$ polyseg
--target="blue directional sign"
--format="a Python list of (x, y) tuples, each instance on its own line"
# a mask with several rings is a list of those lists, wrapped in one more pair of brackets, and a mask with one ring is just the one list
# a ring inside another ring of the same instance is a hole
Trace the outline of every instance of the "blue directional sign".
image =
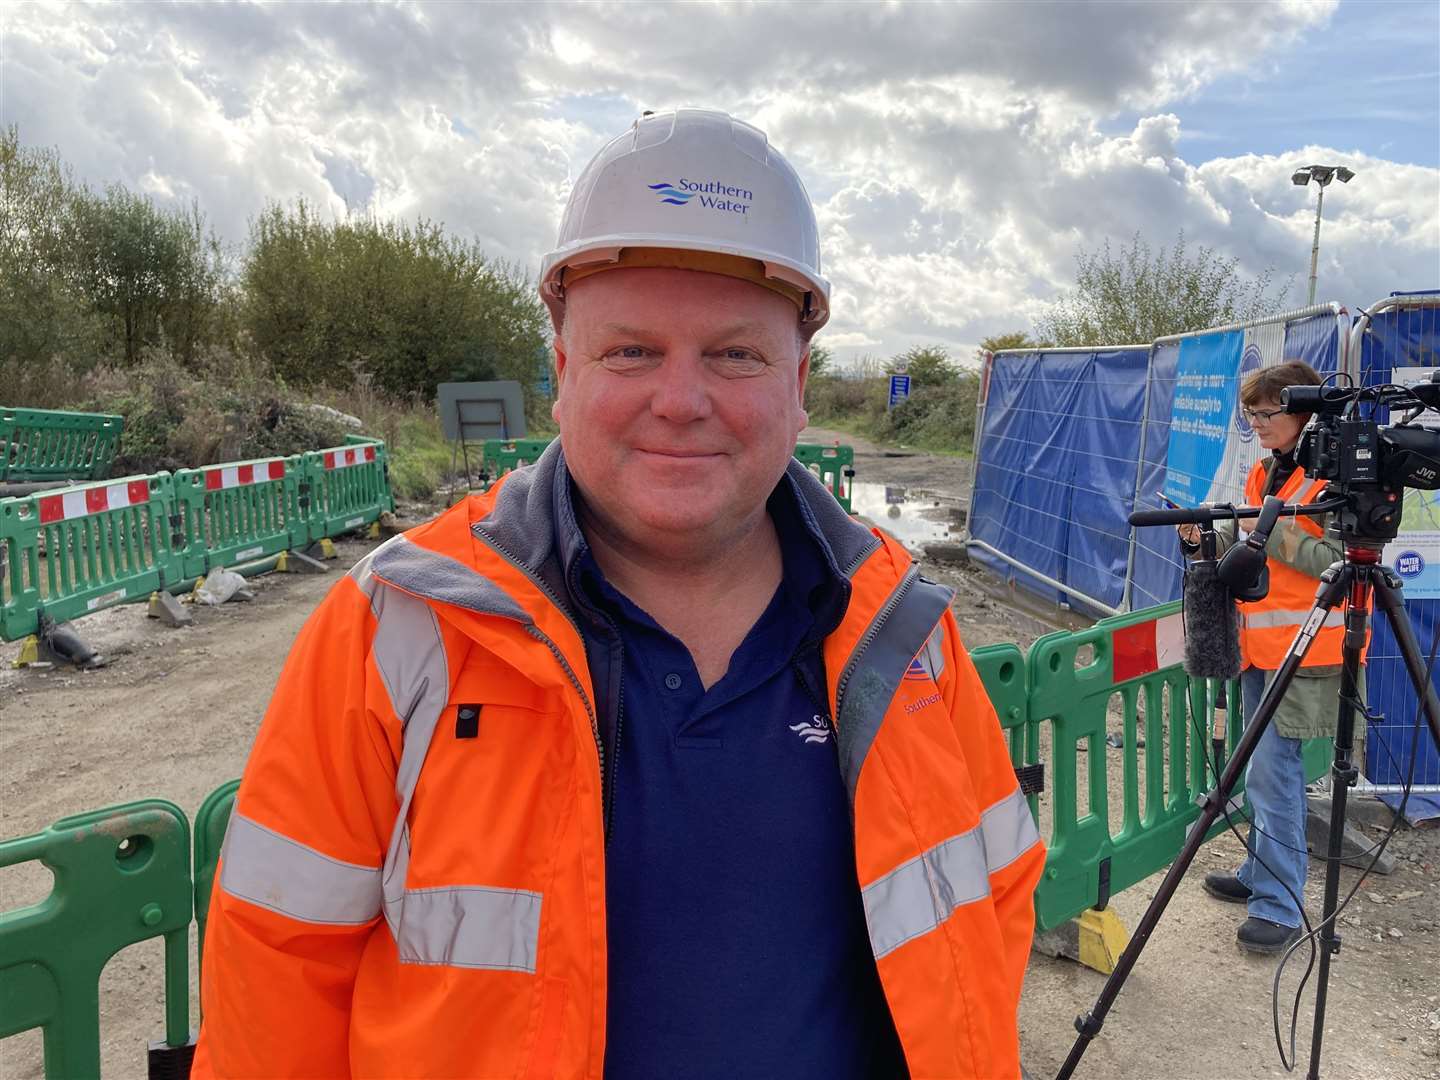
[(900, 402), (907, 400), (911, 390), (911, 377), (907, 374), (895, 374), (890, 376), (888, 408), (892, 408)]

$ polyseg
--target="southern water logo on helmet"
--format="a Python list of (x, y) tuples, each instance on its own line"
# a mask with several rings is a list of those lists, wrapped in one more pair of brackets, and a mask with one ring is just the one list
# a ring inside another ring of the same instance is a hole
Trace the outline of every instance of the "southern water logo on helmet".
[(683, 206), (698, 198), (698, 204), (711, 209), (743, 214), (747, 212), (754, 199), (753, 193), (747, 189), (717, 181), (697, 182), (682, 177), (676, 185), (666, 181), (648, 184), (650, 190), (657, 192), (662, 203)]

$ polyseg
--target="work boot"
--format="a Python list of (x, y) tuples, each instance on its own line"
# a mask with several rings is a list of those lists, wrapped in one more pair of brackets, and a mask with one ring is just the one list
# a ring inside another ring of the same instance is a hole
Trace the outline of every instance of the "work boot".
[(1241, 882), (1235, 874), (1223, 872), (1208, 872), (1203, 879), (1203, 888), (1209, 895), (1225, 902), (1246, 903), (1253, 891)]
[(1302, 932), (1300, 928), (1293, 928), (1261, 918), (1252, 916), (1246, 919), (1237, 930), (1237, 942), (1241, 948), (1257, 954), (1268, 955), (1282, 952), (1300, 937)]

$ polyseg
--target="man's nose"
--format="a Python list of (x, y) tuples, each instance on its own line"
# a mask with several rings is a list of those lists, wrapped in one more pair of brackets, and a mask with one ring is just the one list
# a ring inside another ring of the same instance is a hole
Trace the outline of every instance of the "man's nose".
[(654, 374), (650, 408), (652, 415), (677, 423), (686, 423), (707, 417), (711, 411), (711, 402), (706, 382), (703, 358), (697, 353), (680, 352), (667, 355)]

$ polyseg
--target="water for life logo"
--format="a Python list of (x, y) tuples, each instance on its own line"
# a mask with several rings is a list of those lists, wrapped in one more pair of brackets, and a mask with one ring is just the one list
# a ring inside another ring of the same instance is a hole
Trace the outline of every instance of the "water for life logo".
[(1411, 550), (1402, 552), (1395, 558), (1395, 570), (1404, 577), (1412, 578), (1419, 576), (1425, 569), (1425, 560), (1419, 552)]

